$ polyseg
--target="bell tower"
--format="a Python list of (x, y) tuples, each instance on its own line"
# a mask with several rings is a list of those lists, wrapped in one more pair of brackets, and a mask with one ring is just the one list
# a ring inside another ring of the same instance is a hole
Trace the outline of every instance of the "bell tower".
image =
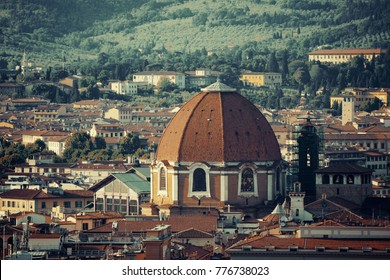
[(306, 192), (307, 195), (315, 195), (315, 182), (316, 184), (315, 176), (315, 172), (320, 166), (320, 138), (317, 133), (317, 130), (311, 122), (309, 116), (304, 124), (301, 129), (297, 140), (298, 146), (298, 180), (301, 184), (302, 191)]
[(343, 97), (342, 108), (342, 125), (346, 125), (347, 123), (352, 122), (354, 121), (355, 97), (351, 95), (349, 95)]

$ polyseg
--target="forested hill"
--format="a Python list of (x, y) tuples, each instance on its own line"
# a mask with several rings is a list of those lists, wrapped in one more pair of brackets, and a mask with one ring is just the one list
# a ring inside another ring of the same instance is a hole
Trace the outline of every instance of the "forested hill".
[(32, 58), (43, 61), (55, 61), (62, 57), (64, 52), (70, 57), (81, 60), (94, 57), (103, 52), (114, 55), (119, 54), (123, 55), (134, 49), (165, 49), (169, 51), (191, 52), (202, 49), (207, 50), (229, 48), (255, 42), (267, 50), (289, 49), (299, 55), (318, 47), (357, 48), (389, 47), (390, 35), (390, 7), (387, 0), (210, 0), (23, 0), (1, 0), (0, 5), (0, 51), (8, 60), (19, 59), (24, 49), (28, 49)]

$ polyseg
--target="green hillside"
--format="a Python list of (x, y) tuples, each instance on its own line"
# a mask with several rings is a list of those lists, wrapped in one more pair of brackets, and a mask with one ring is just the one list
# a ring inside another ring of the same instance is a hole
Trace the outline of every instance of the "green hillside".
[(286, 48), (300, 56), (317, 47), (357, 48), (388, 47), (390, 39), (390, 8), (386, 0), (309, 0), (229, 0), (225, 1), (209, 0), (98, 0), (2, 0), (0, 4), (0, 49), (8, 60), (16, 63), (20, 60), (23, 50), (27, 49), (31, 58), (38, 62), (54, 65), (61, 63), (64, 53), (68, 61), (78, 61), (97, 57), (98, 53), (106, 53), (119, 60), (131, 55), (133, 50), (144, 52), (163, 49), (187, 53), (202, 49), (209, 50), (218, 50), (257, 42), (257, 46), (266, 50), (281, 50)]

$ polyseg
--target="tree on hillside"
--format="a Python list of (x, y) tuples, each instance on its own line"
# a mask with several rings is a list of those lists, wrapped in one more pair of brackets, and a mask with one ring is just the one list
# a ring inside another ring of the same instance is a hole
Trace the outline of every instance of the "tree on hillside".
[(46, 145), (44, 141), (40, 139), (37, 139), (34, 143), (26, 145), (26, 149), (29, 151), (29, 155), (30, 154), (38, 152), (41, 152), (45, 150), (46, 149)]
[(346, 78), (344, 73), (340, 71), (337, 77), (337, 85), (339, 89), (344, 89), (347, 85), (347, 83)]
[(168, 92), (172, 91), (178, 87), (169, 80), (169, 79), (164, 77), (159, 80), (157, 84), (157, 88), (159, 89), (159, 92)]
[(284, 50), (282, 56), (282, 63), (281, 67), (282, 79), (285, 84), (287, 78), (289, 74), (288, 63), (288, 54), (287, 50)]
[(110, 160), (111, 160), (113, 153), (114, 152), (110, 149), (97, 149), (99, 150), (95, 150), (88, 153), (86, 157), (91, 160), (99, 161)]
[(102, 137), (95, 137), (94, 142), (95, 149), (106, 149), (106, 142), (104, 138)]
[(192, 24), (195, 26), (202, 26), (206, 25), (207, 19), (208, 21), (208, 17), (207, 13), (200, 13), (196, 15), (195, 15), (192, 20)]
[(107, 85), (108, 83), (109, 78), (110, 80), (110, 75), (109, 71), (105, 70), (101, 70), (97, 78), (103, 85)]
[(299, 60), (296, 60), (292, 61), (292, 62), (288, 64), (288, 69), (289, 73), (295, 73), (298, 68), (302, 68), (307, 70), (307, 66), (305, 61)]
[(53, 85), (43, 84), (34, 84), (32, 88), (32, 92), (31, 92), (33, 96), (38, 96), (44, 98), (50, 97), (49, 98), (50, 100), (54, 100), (57, 89), (57, 87)]
[(270, 72), (279, 72), (279, 65), (276, 58), (275, 52), (272, 52), (269, 56), (268, 62), (267, 65), (267, 71)]
[(85, 157), (90, 151), (94, 149), (94, 146), (91, 137), (88, 133), (84, 132), (77, 132), (67, 139), (63, 155), (68, 161), (69, 162), (75, 162)]
[(308, 84), (310, 81), (310, 77), (309, 72), (305, 69), (301, 67), (297, 69), (293, 75), (293, 77), (298, 84), (299, 86), (299, 92), (300, 94), (303, 89), (304, 85)]
[(0, 69), (7, 69), (8, 67), (8, 61), (4, 59), (0, 59)]
[(101, 53), (99, 53), (97, 61), (99, 65), (105, 65), (108, 61), (109, 59), (109, 55), (107, 53), (103, 52)]
[(332, 115), (335, 116), (341, 116), (342, 114), (342, 105), (341, 101), (340, 103), (336, 101), (334, 101), (331, 108), (332, 110)]
[(120, 141), (119, 151), (122, 155), (126, 155), (133, 154), (137, 151), (137, 149), (141, 147), (141, 143), (138, 135), (129, 134), (126, 136), (121, 138)]
[(360, 110), (363, 111), (371, 113), (371, 112), (375, 110), (379, 110), (383, 105), (383, 103), (379, 98), (375, 97), (375, 98), (371, 100), (366, 102), (360, 106)]
[(321, 85), (323, 80), (326, 80), (327, 76), (327, 74), (326, 67), (322, 65), (317, 64), (313, 64), (310, 69), (309, 75), (310, 73), (311, 82), (315, 84), (313, 84), (315, 90), (317, 90), (320, 86)]
[(0, 164), (2, 164), (7, 167), (12, 168), (17, 164), (24, 163), (26, 159), (29, 155), (29, 151), (24, 147), (26, 146), (20, 143), (6, 143), (9, 141), (3, 140), (1, 141), (0, 152)]
[(90, 100), (97, 99), (99, 98), (99, 94), (100, 92), (98, 86), (95, 85), (91, 86), (91, 85), (87, 87), (86, 96), (85, 94), (86, 99)]

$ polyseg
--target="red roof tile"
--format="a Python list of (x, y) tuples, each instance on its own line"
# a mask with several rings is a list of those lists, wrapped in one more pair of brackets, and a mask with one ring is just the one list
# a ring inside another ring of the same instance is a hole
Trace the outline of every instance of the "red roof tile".
[(339, 54), (344, 55), (342, 54), (353, 55), (360, 55), (369, 54), (367, 55), (374, 54), (381, 54), (386, 52), (386, 50), (382, 50), (378, 48), (376, 49), (332, 49), (318, 50), (307, 53), (310, 55), (335, 55)]
[(173, 238), (214, 238), (212, 237), (214, 236), (209, 233), (199, 230), (192, 228), (182, 231), (179, 232), (174, 235)]

